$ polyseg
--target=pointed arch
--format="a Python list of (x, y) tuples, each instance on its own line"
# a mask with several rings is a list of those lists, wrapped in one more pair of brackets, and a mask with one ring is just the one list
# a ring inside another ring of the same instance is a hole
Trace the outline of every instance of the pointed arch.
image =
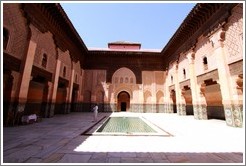
[(125, 91), (121, 91), (117, 96), (117, 111), (129, 111), (130, 107), (130, 95), (129, 93)]
[(151, 100), (152, 96), (151, 92), (147, 90), (147, 91), (144, 92), (144, 103), (151, 103)]
[(164, 112), (164, 94), (160, 89), (156, 94), (156, 113), (163, 112)]
[(156, 99), (157, 103), (163, 103), (164, 101), (164, 94), (160, 89), (156, 94)]

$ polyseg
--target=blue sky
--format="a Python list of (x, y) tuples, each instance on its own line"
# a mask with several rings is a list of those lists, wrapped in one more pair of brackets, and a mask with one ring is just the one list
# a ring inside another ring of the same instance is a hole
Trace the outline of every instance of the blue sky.
[(111, 3), (60, 3), (77, 31), (88, 48), (107, 48), (108, 42), (121, 41), (138, 42), (142, 44), (142, 49), (163, 49), (187, 15), (195, 5), (194, 3), (145, 3)]

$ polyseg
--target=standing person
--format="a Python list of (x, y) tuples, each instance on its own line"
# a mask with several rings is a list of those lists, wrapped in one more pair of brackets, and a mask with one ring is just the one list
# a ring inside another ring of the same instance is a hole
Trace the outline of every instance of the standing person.
[(98, 109), (98, 105), (97, 104), (93, 107), (94, 116), (94, 120), (96, 123), (97, 119)]

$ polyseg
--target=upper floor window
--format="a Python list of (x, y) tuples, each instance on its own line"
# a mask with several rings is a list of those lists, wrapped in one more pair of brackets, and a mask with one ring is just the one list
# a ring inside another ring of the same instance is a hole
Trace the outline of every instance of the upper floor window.
[(63, 71), (63, 77), (66, 77), (66, 66), (64, 66)]
[(7, 48), (8, 43), (9, 39), (9, 33), (7, 29), (5, 27), (3, 30), (3, 49), (6, 50)]
[(187, 70), (183, 69), (183, 78), (186, 79), (186, 71)]
[(173, 85), (173, 76), (171, 76), (171, 82)]
[(208, 68), (208, 63), (206, 55), (204, 58), (203, 56), (203, 62), (204, 70), (207, 70)]
[(43, 54), (42, 61), (42, 65), (41, 63), (42, 67), (46, 68), (47, 64), (47, 55), (45, 54)]
[(77, 79), (77, 73), (75, 76), (75, 82), (77, 83), (78, 82)]

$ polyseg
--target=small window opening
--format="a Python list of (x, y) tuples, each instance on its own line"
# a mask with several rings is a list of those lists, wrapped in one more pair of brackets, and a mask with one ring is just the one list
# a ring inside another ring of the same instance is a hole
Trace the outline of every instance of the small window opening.
[(187, 70), (183, 69), (183, 76), (185, 80), (186, 78), (186, 71)]
[(41, 63), (42, 67), (46, 68), (47, 64), (47, 56), (48, 55), (44, 54), (43, 53), (42, 64)]
[(63, 72), (63, 77), (66, 77), (66, 67), (64, 65)]
[(75, 82), (77, 83), (78, 82), (77, 79), (77, 73), (75, 76)]
[(208, 64), (207, 57), (204, 57), (203, 60), (204, 70), (207, 70), (208, 68)]

